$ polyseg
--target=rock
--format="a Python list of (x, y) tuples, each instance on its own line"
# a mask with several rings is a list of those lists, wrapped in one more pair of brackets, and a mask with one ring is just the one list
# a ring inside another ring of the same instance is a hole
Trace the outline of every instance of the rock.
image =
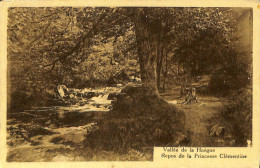
[(42, 135), (38, 135), (36, 136), (31, 138), (32, 141), (38, 141), (42, 140), (44, 136)]
[(137, 84), (141, 84), (142, 82), (141, 83), (141, 78), (139, 78), (134, 76), (130, 76), (129, 78), (130, 82), (136, 83)]
[(108, 96), (107, 100), (115, 100), (120, 97), (124, 97), (127, 95), (124, 93), (110, 93)]
[(70, 94), (69, 96), (70, 98), (74, 98), (76, 97), (72, 94)]
[(220, 126), (219, 127), (219, 123), (215, 125), (211, 128), (210, 132), (210, 136), (224, 137), (225, 132), (225, 128)]
[(108, 96), (108, 100), (115, 100), (117, 96), (117, 93), (110, 93)]
[(8, 146), (13, 146), (14, 144), (14, 143), (12, 139), (11, 140), (7, 140), (7, 142), (6, 142)]
[(76, 95), (78, 97), (82, 97), (82, 93), (81, 92), (77, 92)]
[(168, 103), (173, 104), (177, 104), (178, 103), (177, 100), (172, 100), (174, 101), (168, 101)]
[(31, 137), (39, 135), (51, 135), (55, 133), (53, 132), (41, 127), (33, 127), (28, 129), (27, 128), (28, 133), (28, 137)]
[(124, 85), (120, 84), (117, 84), (116, 87), (122, 87)]
[(119, 92), (119, 89), (116, 87), (106, 87), (104, 90), (104, 92), (109, 93), (114, 93)]
[(45, 122), (45, 125), (51, 125), (52, 121), (51, 123), (51, 120), (49, 120)]
[(231, 140), (229, 143), (230, 146), (235, 146), (236, 141), (235, 140)]
[(188, 142), (189, 144), (189, 140), (188, 136), (187, 136), (184, 134), (180, 132), (176, 132), (175, 136), (176, 138), (175, 142), (175, 146), (187, 146)]
[(224, 136), (225, 130), (225, 128), (223, 127), (218, 127), (216, 131), (216, 135), (217, 137)]
[(143, 91), (142, 85), (132, 83), (128, 83), (121, 91), (121, 93), (125, 93), (130, 96), (134, 94), (140, 95), (144, 92)]
[(59, 155), (55, 156), (52, 160), (52, 161), (57, 162), (71, 161), (73, 161), (73, 158), (70, 158), (66, 156), (62, 155)]
[(215, 141), (220, 144), (224, 144), (226, 142), (222, 139), (219, 138)]
[(88, 124), (83, 128), (86, 129), (87, 134), (88, 133), (94, 130), (97, 130), (98, 128), (97, 123), (92, 123)]
[(129, 76), (129, 80), (132, 81), (135, 79), (135, 76)]
[(83, 93), (83, 94), (88, 92), (92, 90), (91, 89), (85, 88), (80, 91)]
[(141, 84), (142, 83), (141, 78), (135, 78), (135, 82), (139, 84)]
[(219, 125), (219, 123), (215, 125), (211, 128), (210, 132), (210, 136), (214, 136)]
[(57, 89), (59, 96), (63, 98), (67, 93), (68, 95), (68, 91), (69, 92), (67, 87), (64, 85), (59, 85), (57, 88)]
[(61, 136), (57, 136), (59, 137), (55, 137), (50, 140), (51, 143), (58, 144), (62, 144), (64, 140)]

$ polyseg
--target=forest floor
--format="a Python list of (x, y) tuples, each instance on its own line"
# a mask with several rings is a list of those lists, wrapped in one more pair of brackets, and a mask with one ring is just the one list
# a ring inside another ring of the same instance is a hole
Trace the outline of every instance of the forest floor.
[[(106, 114), (107, 112), (84, 113), (84, 106), (74, 106), (65, 107), (67, 111), (60, 107), (52, 107), (49, 112), (62, 112), (62, 120), (54, 122), (50, 120), (53, 115), (42, 115), (44, 110), (41, 109), (39, 116), (36, 109), (32, 115), (36, 118), (29, 119), (28, 121), (20, 121), (13, 119), (8, 119), (7, 124), (7, 140), (8, 148), (7, 161), (25, 161), (29, 162), (36, 161), (75, 161), (98, 160), (151, 160), (152, 156), (141, 153), (135, 150), (130, 150), (127, 154), (123, 155), (116, 154), (115, 152), (93, 151), (86, 151), (82, 144), (85, 138), (85, 134), (95, 126), (98, 119), (105, 119)], [(189, 133), (190, 142), (189, 146), (198, 147), (202, 146), (206, 147), (215, 146), (223, 146), (228, 145), (229, 141), (224, 141), (229, 135), (225, 137), (214, 137), (210, 136), (210, 130), (217, 119), (218, 114), (223, 106), (226, 102), (223, 98), (204, 96), (199, 97), (199, 102), (186, 105), (181, 103), (184, 101), (178, 97), (178, 93), (173, 90), (161, 95), (162, 97), (170, 103), (174, 103), (178, 108), (182, 110), (185, 114), (186, 119), (185, 124), (186, 129)]]
[(188, 104), (184, 104), (184, 100), (179, 97), (175, 91), (171, 93), (164, 94), (161, 96), (170, 103), (174, 103), (177, 107), (185, 113), (185, 129), (189, 132), (189, 136), (190, 140), (189, 146), (194, 147), (228, 146), (230, 146), (230, 141), (231, 135), (226, 134), (225, 137), (221, 137), (211, 136), (210, 133), (211, 128), (217, 123), (218, 123), (220, 112), (224, 106), (229, 102), (225, 99), (212, 96), (198, 96), (199, 102)]

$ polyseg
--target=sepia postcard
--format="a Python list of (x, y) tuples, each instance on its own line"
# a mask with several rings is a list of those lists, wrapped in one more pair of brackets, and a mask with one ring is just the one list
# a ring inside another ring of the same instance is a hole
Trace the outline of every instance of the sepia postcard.
[(0, 56), (1, 79), (0, 148), (0, 167), (6, 168), (17, 167), (223, 167), (259, 168), (260, 164), (260, 68), (258, 64), (260, 60), (260, 1), (186, 1), (119, 1), (61, 1), (24, 1), (14, 0), (0, 2), (1, 41)]

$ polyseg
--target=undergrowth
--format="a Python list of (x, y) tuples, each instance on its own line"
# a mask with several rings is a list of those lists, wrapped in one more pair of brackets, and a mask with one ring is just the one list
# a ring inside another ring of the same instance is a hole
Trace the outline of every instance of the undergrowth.
[(85, 147), (94, 151), (112, 151), (124, 155), (134, 150), (150, 155), (154, 146), (174, 146), (185, 145), (182, 143), (188, 143), (188, 139), (179, 140), (178, 136), (182, 133), (185, 134), (184, 125), (185, 118), (183, 113), (178, 110), (175, 106), (169, 104), (165, 101), (155, 96), (154, 97), (143, 94), (139, 87), (134, 89), (129, 93), (122, 91), (123, 94), (113, 103), (113, 109), (107, 119), (100, 122), (97, 130), (89, 133), (86, 137), (85, 142)]
[(234, 138), (235, 142), (235, 146), (246, 146), (247, 144), (247, 140), (251, 140), (252, 142), (252, 89), (250, 88), (243, 88), (245, 89), (240, 89), (229, 96), (229, 103), (225, 106), (224, 107), (220, 114), (220, 120), (222, 120), (222, 122), (229, 123), (228, 126), (228, 130), (229, 129), (231, 134)]

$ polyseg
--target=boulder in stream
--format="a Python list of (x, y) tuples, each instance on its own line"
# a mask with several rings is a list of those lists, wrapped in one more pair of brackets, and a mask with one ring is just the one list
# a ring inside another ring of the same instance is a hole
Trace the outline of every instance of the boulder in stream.
[(64, 85), (60, 85), (57, 87), (57, 91), (60, 97), (62, 97), (62, 98), (68, 94), (69, 92), (68, 88)]

